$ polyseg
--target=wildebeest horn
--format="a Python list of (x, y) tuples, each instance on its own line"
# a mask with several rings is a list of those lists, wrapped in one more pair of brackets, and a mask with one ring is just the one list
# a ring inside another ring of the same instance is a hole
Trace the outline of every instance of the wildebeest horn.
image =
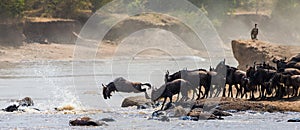
[(169, 74), (169, 71), (167, 69), (166, 74)]
[(102, 84), (103, 87), (106, 87), (106, 85)]

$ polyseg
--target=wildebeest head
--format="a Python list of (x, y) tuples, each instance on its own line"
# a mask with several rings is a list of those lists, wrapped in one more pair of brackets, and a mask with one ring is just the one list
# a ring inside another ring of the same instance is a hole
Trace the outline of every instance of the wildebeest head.
[(255, 72), (255, 67), (254, 67), (251, 66), (247, 68), (246, 72), (246, 76), (249, 77), (253, 77)]
[(170, 75), (168, 71), (167, 71), (165, 75), (165, 83), (170, 82), (174, 80), (179, 79), (182, 77), (182, 71), (179, 71), (174, 73)]
[(225, 70), (226, 69), (225, 60), (225, 58), (223, 61), (219, 62), (220, 63), (216, 66), (215, 71), (217, 72), (221, 72)]
[(111, 93), (111, 92), (116, 91), (116, 88), (113, 82), (111, 82), (107, 85), (102, 84), (103, 88), (103, 94), (102, 92), (104, 99), (110, 98), (112, 96)]

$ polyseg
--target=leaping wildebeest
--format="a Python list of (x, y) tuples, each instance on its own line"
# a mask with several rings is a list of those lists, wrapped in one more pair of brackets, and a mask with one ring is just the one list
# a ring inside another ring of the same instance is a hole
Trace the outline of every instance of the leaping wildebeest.
[(122, 77), (118, 77), (112, 82), (111, 82), (107, 85), (102, 84), (103, 88), (103, 95), (104, 99), (110, 98), (112, 96), (111, 93), (116, 91), (118, 92), (135, 93), (139, 93), (144, 92), (147, 99), (150, 99), (146, 91), (147, 90), (146, 88), (142, 88), (143, 85), (148, 86), (148, 90), (149, 89), (151, 88), (151, 84), (147, 83), (136, 82), (132, 82), (127, 80)]

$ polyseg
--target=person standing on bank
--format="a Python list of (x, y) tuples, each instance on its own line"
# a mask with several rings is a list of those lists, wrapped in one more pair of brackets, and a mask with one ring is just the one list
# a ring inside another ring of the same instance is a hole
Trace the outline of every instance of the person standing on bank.
[(259, 40), (257, 39), (258, 31), (257, 24), (254, 25), (256, 26), (252, 29), (251, 34), (251, 38), (254, 42), (254, 40)]

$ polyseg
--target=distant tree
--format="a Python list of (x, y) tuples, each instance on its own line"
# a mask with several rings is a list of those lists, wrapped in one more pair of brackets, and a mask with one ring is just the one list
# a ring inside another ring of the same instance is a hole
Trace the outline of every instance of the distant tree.
[(0, 5), (0, 17), (3, 19), (16, 18), (24, 16), (22, 15), (25, 7), (25, 4), (24, 0), (1, 0)]
[(90, 0), (92, 7), (91, 8), (92, 12), (95, 12), (96, 11), (103, 6), (108, 3), (114, 0)]

